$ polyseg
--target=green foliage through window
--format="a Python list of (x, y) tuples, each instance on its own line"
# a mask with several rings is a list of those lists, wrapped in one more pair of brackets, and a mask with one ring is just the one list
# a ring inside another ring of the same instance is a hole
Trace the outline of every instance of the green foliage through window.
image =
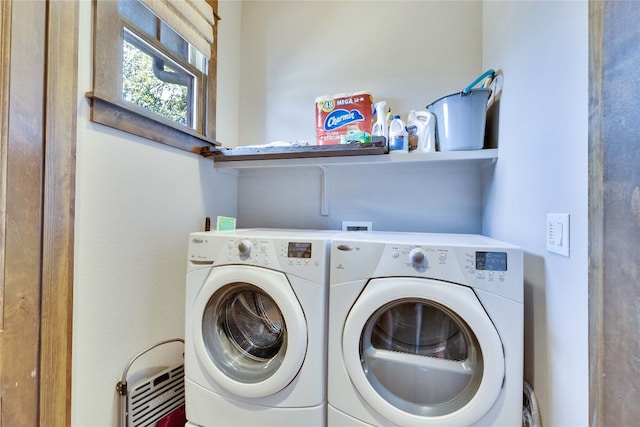
[[(147, 110), (160, 115), (178, 123), (192, 127), (190, 100), (192, 96), (193, 76), (167, 65), (167, 61), (158, 56), (154, 56), (139, 48), (137, 43), (127, 34), (123, 43), (123, 97), (125, 101), (131, 102)], [(154, 64), (156, 69), (154, 73)]]

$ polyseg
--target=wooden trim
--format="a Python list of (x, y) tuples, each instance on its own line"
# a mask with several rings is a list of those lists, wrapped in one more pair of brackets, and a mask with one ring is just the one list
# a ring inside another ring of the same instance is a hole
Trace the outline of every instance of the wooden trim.
[[(122, 93), (122, 78), (115, 78), (123, 72), (120, 65), (122, 56), (122, 27), (120, 15), (118, 12), (117, 2), (93, 1), (94, 24), (93, 35), (93, 91), (96, 96), (104, 97)], [(112, 47), (111, 49), (103, 49), (104, 45)]]
[(640, 232), (640, 171), (638, 167), (640, 156), (637, 146), (640, 125), (637, 119), (640, 103), (636, 96), (640, 91), (640, 82), (637, 77), (637, 66), (640, 62), (640, 52), (636, 47), (640, 38), (640, 28), (637, 23), (640, 12), (640, 2), (611, 1), (589, 2), (589, 80), (589, 290), (589, 424), (595, 427), (613, 425), (634, 425), (640, 417), (637, 357), (640, 341), (637, 319), (640, 296), (640, 263), (637, 251), (637, 237)]
[(40, 340), (42, 221), (42, 182), (44, 139), (44, 111), (43, 107), (46, 28), (45, 2), (9, 1), (4, 4), (3, 44), (7, 49), (3, 53), (8, 56), (8, 69), (1, 70), (9, 85), (3, 90), (6, 97), (3, 114), (9, 115), (1, 131), (6, 142), (6, 189), (5, 222), (1, 225), (4, 236), (3, 290), (4, 328), (0, 333), (0, 393), (1, 402), (0, 426), (37, 426), (39, 415), (38, 405), (40, 378)]
[(363, 143), (324, 145), (313, 145), (297, 147), (271, 147), (267, 146), (263, 147), (228, 150), (222, 150), (213, 154), (214, 162), (253, 160), (288, 159), (330, 157), (362, 156), (363, 155), (381, 155), (385, 154), (384, 142), (378, 143)]
[(217, 55), (218, 25), (217, 23), (220, 18), (218, 12), (218, 0), (207, 0), (207, 2), (212, 7), (216, 21), (216, 25), (213, 26), (214, 35), (214, 39), (211, 47), (210, 58), (208, 66), (207, 83), (205, 101), (208, 105), (207, 110), (206, 108), (207, 116), (205, 119), (205, 128), (204, 132), (211, 141), (216, 141), (216, 124), (217, 102)]
[(150, 118), (145, 115), (123, 107), (116, 103), (88, 94), (92, 104), (91, 109), (91, 121), (176, 148), (198, 154), (215, 151), (215, 146), (220, 143), (205, 140), (205, 137), (194, 132), (190, 134), (167, 125), (157, 120)]
[[(211, 47), (211, 55), (208, 72), (205, 76), (189, 64), (185, 64), (156, 40), (152, 40), (146, 33), (118, 13), (117, 2), (94, 2), (94, 26), (93, 91), (86, 95), (91, 101), (91, 113), (90, 120), (129, 133), (177, 148), (196, 153), (215, 151), (215, 146), (221, 145), (215, 139), (216, 72), (217, 26), (213, 26), (214, 41)], [(122, 74), (121, 64), (122, 52), (122, 34), (126, 23), (127, 27), (148, 44), (197, 76), (200, 83), (205, 79), (204, 84), (198, 84), (196, 96), (197, 100), (195, 123), (196, 129), (192, 129), (150, 112), (131, 103), (122, 100), (122, 79), (114, 77)], [(217, 0), (210, 4), (214, 10), (214, 17), (217, 17)], [(110, 49), (103, 49), (106, 45)]]
[[(11, 12), (12, 2), (4, 1), (0, 3), (0, 116), (0, 231), (0, 249), (5, 247), (6, 202), (7, 180), (7, 159), (8, 133), (4, 131), (8, 129), (9, 121), (9, 98), (10, 68)], [(4, 249), (0, 251), (0, 332), (4, 327), (4, 291), (5, 253)], [(0, 407), (0, 417), (2, 412)]]
[(44, 178), (42, 287), (41, 302), (40, 415), (39, 426), (71, 426), (72, 320), (73, 307), (74, 223), (77, 117), (78, 24), (79, 12), (78, 2), (60, 1), (49, 1), (47, 10), (48, 16), (45, 128), (45, 165)]
[(588, 250), (589, 266), (588, 280), (589, 354), (589, 425), (594, 427), (603, 426), (603, 306), (603, 230), (604, 218), (603, 207), (604, 173), (603, 168), (602, 125), (603, 35), (603, 3), (599, 1), (589, 1), (589, 134), (588, 138), (589, 152), (589, 175), (588, 179), (589, 217), (588, 224), (589, 246)]

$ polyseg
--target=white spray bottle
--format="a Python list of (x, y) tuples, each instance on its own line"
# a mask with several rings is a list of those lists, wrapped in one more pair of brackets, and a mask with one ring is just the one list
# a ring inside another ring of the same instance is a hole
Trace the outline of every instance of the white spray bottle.
[(379, 101), (374, 104), (374, 108), (373, 113), (375, 117), (375, 121), (372, 128), (372, 136), (384, 136), (387, 144), (388, 142), (388, 125), (386, 117), (385, 112), (386, 101)]

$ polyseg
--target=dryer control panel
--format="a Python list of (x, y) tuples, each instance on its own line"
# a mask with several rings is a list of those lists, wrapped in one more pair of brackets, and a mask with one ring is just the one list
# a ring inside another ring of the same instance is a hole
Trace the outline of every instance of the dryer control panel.
[(332, 269), (330, 279), (332, 283), (342, 283), (354, 280), (376, 277), (423, 277), (460, 284), (500, 294), (515, 300), (521, 300), (523, 275), (522, 252), (519, 248), (504, 247), (448, 245), (435, 245), (415, 243), (371, 242), (333, 242), (331, 257)]

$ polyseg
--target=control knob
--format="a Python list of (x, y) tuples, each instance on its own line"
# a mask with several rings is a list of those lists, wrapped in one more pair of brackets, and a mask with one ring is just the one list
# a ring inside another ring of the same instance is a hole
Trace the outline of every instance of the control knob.
[(244, 239), (238, 244), (238, 248), (239, 256), (242, 260), (246, 260), (250, 256), (252, 248), (252, 244), (250, 240)]
[(428, 259), (426, 251), (422, 248), (417, 247), (410, 250), (409, 257), (411, 264), (415, 270), (419, 272), (423, 272), (427, 270), (428, 266)]

